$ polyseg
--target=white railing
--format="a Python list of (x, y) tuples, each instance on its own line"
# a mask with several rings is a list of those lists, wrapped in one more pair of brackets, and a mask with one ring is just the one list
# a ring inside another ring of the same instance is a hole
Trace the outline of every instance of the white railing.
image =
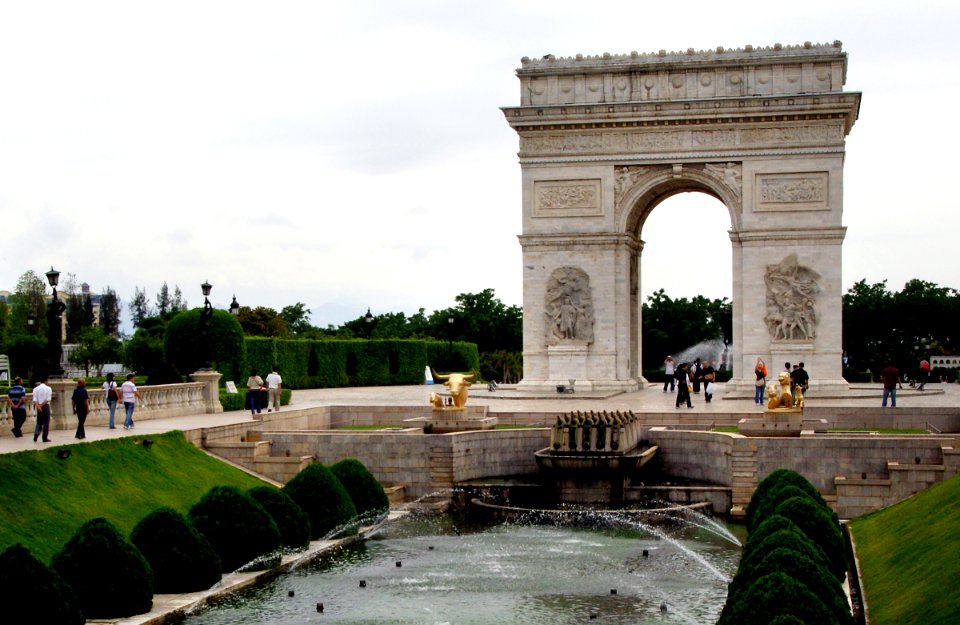
[[(208, 414), (208, 402), (204, 395), (204, 388), (208, 385), (202, 382), (190, 382), (186, 383), (137, 387), (141, 397), (137, 402), (135, 420), (145, 420), (178, 416)], [(76, 426), (76, 419), (72, 412), (71, 399), (72, 385), (60, 394), (55, 392), (51, 405), (52, 422), (51, 427), (55, 429), (70, 429)], [(88, 388), (89, 410), (86, 425), (92, 426), (105, 425), (110, 420), (105, 390), (101, 388)], [(12, 410), (9, 402), (5, 396), (0, 399), (0, 418), (5, 423), (12, 422)], [(35, 418), (35, 411), (31, 393), (28, 393), (26, 406), (28, 419)], [(118, 423), (123, 423), (124, 408), (122, 398), (117, 405), (115, 419)], [(9, 427), (0, 428), (0, 436), (11, 436)]]

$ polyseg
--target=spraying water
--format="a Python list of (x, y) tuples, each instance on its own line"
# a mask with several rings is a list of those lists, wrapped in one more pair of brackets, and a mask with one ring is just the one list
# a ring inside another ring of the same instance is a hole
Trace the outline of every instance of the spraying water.
[(677, 363), (693, 363), (695, 359), (699, 358), (703, 361), (713, 364), (714, 368), (718, 370), (727, 369), (732, 369), (733, 361), (733, 355), (731, 347), (727, 344), (725, 344), (722, 338), (715, 338), (698, 343), (683, 350), (674, 356)]

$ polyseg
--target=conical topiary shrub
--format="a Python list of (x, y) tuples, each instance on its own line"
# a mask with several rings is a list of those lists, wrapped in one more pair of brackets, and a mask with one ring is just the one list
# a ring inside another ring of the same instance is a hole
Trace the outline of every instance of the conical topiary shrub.
[(189, 511), (188, 516), (194, 527), (204, 535), (220, 558), (223, 572), (232, 572), (245, 565), (251, 564), (258, 558), (278, 550), (281, 544), (280, 534), (274, 521), (259, 503), (238, 488), (230, 486), (216, 486), (205, 495)]
[(95, 619), (126, 617), (148, 612), (152, 608), (153, 588), (153, 575), (149, 565), (138, 549), (124, 538), (117, 528), (105, 518), (95, 518), (83, 524), (76, 533), (53, 559), (53, 567), (72, 589), (86, 618)]
[(84, 625), (85, 619), (73, 591), (54, 570), (41, 562), (25, 547), (18, 542), (0, 553), (0, 603), (3, 607), (2, 621), (10, 623), (53, 623), (65, 625)]
[(787, 485), (793, 485), (805, 491), (820, 505), (829, 508), (818, 491), (809, 480), (799, 473), (791, 469), (781, 468), (774, 471), (758, 484), (752, 495), (745, 512), (746, 516), (745, 520), (748, 531), (752, 531), (755, 525), (763, 521), (763, 518), (755, 518), (759, 508), (764, 507), (766, 497), (773, 492)]
[(309, 516), (311, 529), (311, 539), (322, 539), (336, 529), (338, 534), (356, 534), (356, 509), (348, 492), (328, 468), (317, 462), (304, 469), (285, 484), (283, 490)]
[(154, 572), (154, 592), (159, 593), (185, 593), (208, 589), (221, 579), (221, 566), (219, 557), (203, 534), (197, 531), (182, 514), (168, 507), (160, 507), (139, 521), (132, 531), (130, 540), (142, 553)]
[(298, 550), (306, 548), (310, 541), (310, 521), (305, 512), (287, 495), (277, 488), (270, 486), (258, 486), (249, 490), (248, 494), (262, 506), (273, 519), (280, 532), (282, 543), (287, 549)]
[(337, 477), (349, 494), (359, 516), (365, 521), (372, 521), (375, 517), (385, 515), (389, 510), (389, 501), (381, 484), (365, 466), (357, 459), (349, 458), (339, 461), (330, 467), (331, 472)]

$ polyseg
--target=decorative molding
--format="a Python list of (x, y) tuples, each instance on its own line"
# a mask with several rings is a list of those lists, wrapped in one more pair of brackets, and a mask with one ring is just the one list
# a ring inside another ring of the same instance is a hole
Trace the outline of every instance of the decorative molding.
[(534, 181), (534, 196), (533, 217), (580, 217), (599, 216), (603, 214), (600, 179), (581, 179), (579, 180), (564, 180)]

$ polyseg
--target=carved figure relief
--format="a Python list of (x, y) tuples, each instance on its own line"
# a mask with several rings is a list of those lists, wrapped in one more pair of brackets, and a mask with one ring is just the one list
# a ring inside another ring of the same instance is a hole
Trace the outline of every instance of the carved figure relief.
[(733, 191), (737, 198), (741, 198), (742, 180), (742, 167), (739, 163), (728, 162), (720, 165), (708, 163), (703, 166), (705, 172), (722, 181)]
[(821, 276), (810, 268), (799, 265), (796, 253), (784, 258), (779, 264), (767, 266), (764, 280), (766, 285), (766, 313), (765, 320), (770, 334), (775, 341), (812, 341), (816, 336), (816, 326), (818, 322), (815, 301), (820, 288), (817, 282)]
[(602, 215), (602, 208), (600, 179), (534, 181), (535, 203), (533, 209), (533, 217), (580, 217)]
[(619, 206), (625, 192), (629, 189), (644, 175), (651, 169), (647, 167), (634, 167), (623, 166), (615, 168), (615, 201), (617, 206)]
[(555, 345), (563, 343), (593, 343), (593, 335), (594, 315), (589, 277), (584, 271), (576, 267), (562, 267), (553, 271), (548, 281), (544, 308), (547, 345)]

